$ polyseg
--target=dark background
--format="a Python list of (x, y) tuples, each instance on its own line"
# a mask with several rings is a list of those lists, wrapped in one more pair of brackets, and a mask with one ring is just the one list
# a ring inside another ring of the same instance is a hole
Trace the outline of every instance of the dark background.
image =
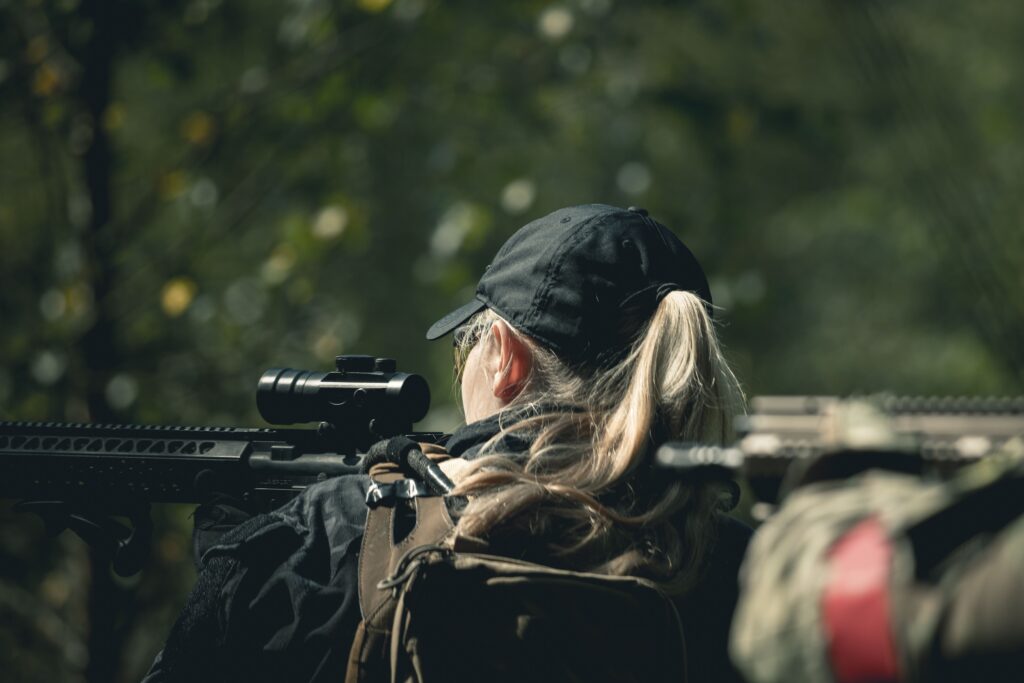
[[(709, 272), (727, 350), (749, 394), (876, 392), (935, 394), (1020, 393), (1024, 375), (1024, 230), (1024, 5), (1014, 2), (946, 0), (792, 0), (491, 2), (407, 0), (0, 1), (0, 419), (259, 425), (253, 399), (258, 374), (272, 365), (326, 370), (339, 352), (387, 355), (432, 380), (435, 408), (423, 428), (450, 429), (460, 421), (450, 390), (450, 347), (421, 339), (430, 322), (470, 297), (477, 277), (500, 243), (524, 222), (563, 205), (596, 201), (646, 207), (690, 244)], [(47, 540), (38, 521), (8, 512), (0, 514), (0, 670), (7, 681), (129, 681), (138, 679), (156, 653), (194, 577), (189, 558), (189, 508), (157, 509), (159, 536), (146, 572), (128, 581), (117, 579), (71, 535)]]

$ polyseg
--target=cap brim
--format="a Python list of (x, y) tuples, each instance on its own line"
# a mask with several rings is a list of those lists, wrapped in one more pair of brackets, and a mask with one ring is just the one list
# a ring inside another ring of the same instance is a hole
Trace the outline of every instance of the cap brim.
[(450, 333), (457, 327), (465, 322), (471, 317), (487, 306), (481, 301), (475, 299), (470, 302), (462, 306), (446, 315), (433, 324), (428, 330), (426, 334), (426, 340), (435, 340)]

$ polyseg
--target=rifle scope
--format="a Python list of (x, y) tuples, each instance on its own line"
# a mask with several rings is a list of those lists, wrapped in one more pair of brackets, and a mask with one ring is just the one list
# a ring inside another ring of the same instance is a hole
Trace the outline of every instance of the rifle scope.
[(348, 355), (336, 357), (337, 372), (318, 372), (284, 368), (268, 369), (260, 378), (257, 389), (257, 407), (262, 417), (271, 424), (291, 424), (305, 422), (323, 421), (340, 428), (358, 425), (379, 434), (396, 433), (410, 430), (412, 424), (426, 416), (430, 402), (429, 385), (420, 375), (397, 372), (394, 359)]

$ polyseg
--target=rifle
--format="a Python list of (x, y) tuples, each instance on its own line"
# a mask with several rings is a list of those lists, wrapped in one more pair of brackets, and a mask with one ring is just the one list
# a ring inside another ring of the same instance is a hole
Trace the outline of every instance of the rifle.
[(872, 397), (847, 399), (823, 396), (764, 396), (751, 399), (752, 412), (737, 419), (738, 442), (730, 447), (714, 447), (672, 441), (660, 447), (655, 457), (658, 465), (685, 477), (744, 478), (758, 501), (751, 513), (762, 519), (770, 514), (776, 502), (795, 486), (817, 481), (847, 477), (875, 466), (931, 478), (947, 478), (963, 466), (1008, 449), (1024, 449), (1024, 397), (903, 397), (883, 395)]
[[(308, 486), (325, 478), (360, 472), (361, 454), (379, 440), (404, 433), (419, 441), (435, 441), (439, 434), (411, 433), (413, 423), (426, 416), (430, 400), (429, 386), (420, 375), (397, 372), (394, 359), (349, 355), (336, 357), (336, 370), (324, 373), (282, 368), (268, 369), (259, 379), (256, 395), (258, 411), (268, 423), (282, 425), (318, 421), (316, 429), (290, 429), (94, 424), (42, 422), (0, 422), (0, 498), (22, 499), (15, 509), (38, 513), (54, 535), (69, 527), (89, 543), (110, 552), (116, 572), (126, 576), (138, 572), (147, 556), (152, 526), (148, 511), (151, 503), (203, 503), (224, 495), (253, 511), (273, 509), (294, 497)], [(127, 517), (132, 526), (126, 527), (113, 518)]]
[[(108, 549), (117, 571), (127, 576), (139, 570), (147, 553), (151, 524), (147, 508), (152, 503), (203, 503), (220, 494), (239, 501), (250, 510), (269, 510), (284, 503), (318, 480), (360, 472), (362, 455), (374, 441), (405, 433), (416, 441), (435, 441), (440, 434), (409, 432), (429, 408), (429, 388), (421, 376), (395, 372), (394, 360), (362, 356), (338, 356), (336, 372), (320, 373), (289, 369), (267, 369), (257, 384), (257, 406), (262, 417), (273, 425), (320, 421), (315, 429), (66, 424), (43, 422), (0, 422), (0, 498), (22, 499), (17, 508), (40, 514), (54, 534), (69, 527), (91, 544)], [(1006, 447), (1012, 439), (1024, 435), (1024, 398), (950, 398), (884, 397), (863, 401), (816, 396), (767, 396), (752, 398), (752, 412), (738, 419), (739, 442), (728, 448), (668, 442), (657, 451), (657, 464), (684, 476), (744, 477), (760, 502), (774, 503), (796, 478), (842, 476), (875, 465), (928, 475), (946, 476), (957, 468)], [(114, 522), (114, 516), (128, 517), (131, 529)]]

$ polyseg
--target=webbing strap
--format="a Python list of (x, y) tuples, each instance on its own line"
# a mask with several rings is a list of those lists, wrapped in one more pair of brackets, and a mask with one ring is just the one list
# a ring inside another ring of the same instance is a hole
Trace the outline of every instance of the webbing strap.
[(418, 497), (434, 495), (423, 481), (410, 479), (404, 479), (391, 483), (384, 483), (376, 481), (372, 481), (366, 496), (366, 505), (372, 509), (386, 502), (398, 500), (410, 500)]

